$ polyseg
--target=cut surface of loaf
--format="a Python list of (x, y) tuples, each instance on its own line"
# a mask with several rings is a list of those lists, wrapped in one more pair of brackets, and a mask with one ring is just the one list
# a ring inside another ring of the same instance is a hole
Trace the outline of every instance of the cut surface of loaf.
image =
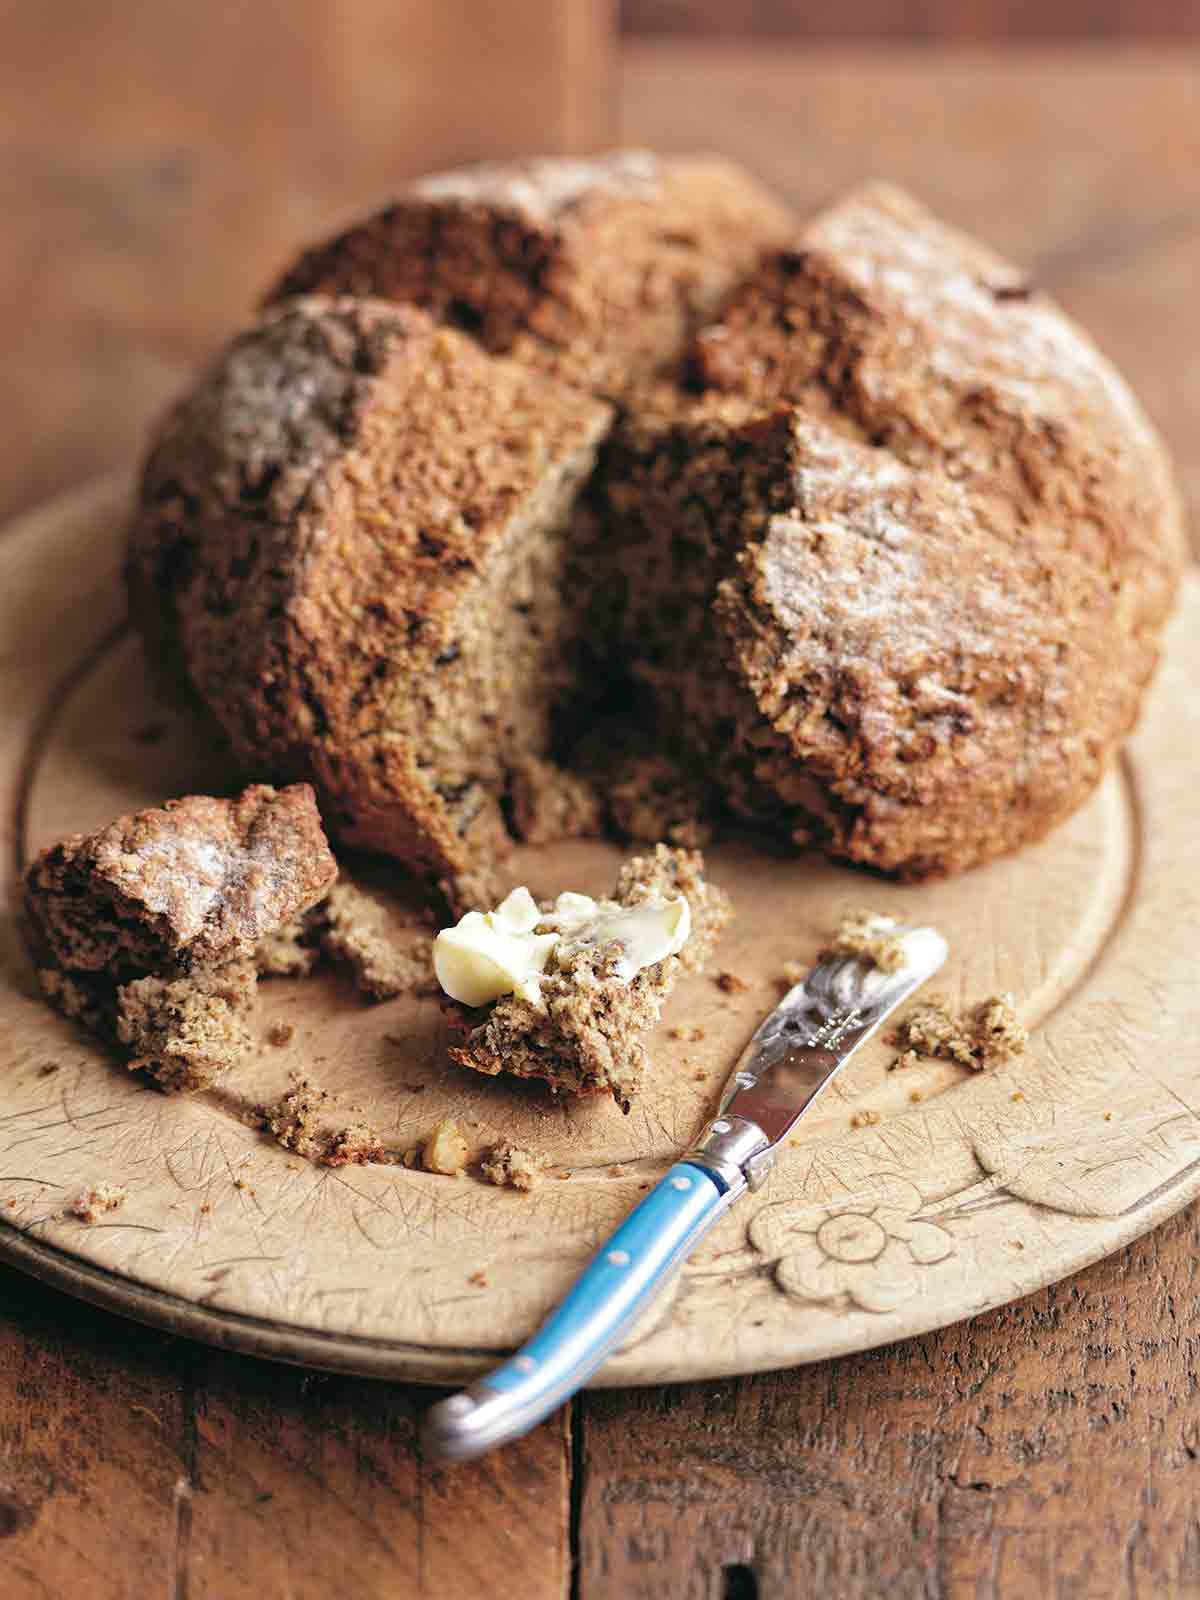
[(326, 821), (345, 839), (451, 878), (504, 849), (508, 839), (501, 808), (516, 759), (548, 750), (554, 713), (575, 689), (574, 643), (586, 597), (563, 582), (576, 500), (612, 414), (605, 404), (516, 363), (487, 357), (473, 342), (408, 306), (314, 296), (277, 307), (235, 341), (169, 420), (149, 461), (128, 563), (136, 614), (150, 613), (171, 634), (188, 679), (250, 767), (304, 776), (317, 785)]
[[(129, 558), (133, 610), (157, 655), (172, 658), (257, 771), (311, 777), (337, 833), (445, 878), (477, 873), (508, 847), (511, 824), (550, 813), (595, 818), (590, 804), (539, 806), (528, 780), (588, 730), (605, 693), (737, 815), (836, 855), (914, 877), (965, 868), (1037, 837), (1086, 798), (1135, 719), (1183, 563), (1179, 504), (1159, 441), (1118, 375), (1083, 335), (1015, 269), (886, 185), (858, 189), (778, 246), (779, 210), (731, 168), (627, 158), (470, 172), (437, 180), (302, 260), (278, 292), (324, 291), (278, 304), (239, 338), (163, 427), (148, 462)], [(603, 790), (606, 764), (591, 740), (587, 770)], [(620, 396), (617, 416), (587, 390)]]

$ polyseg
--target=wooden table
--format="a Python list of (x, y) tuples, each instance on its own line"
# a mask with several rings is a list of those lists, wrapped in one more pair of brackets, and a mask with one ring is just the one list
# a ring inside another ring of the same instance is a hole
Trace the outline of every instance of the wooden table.
[[(755, 1379), (584, 1397), (520, 1443), (481, 1463), (447, 1470), (421, 1462), (414, 1427), (428, 1394), (273, 1367), (181, 1343), (86, 1309), (8, 1272), (0, 1273), (0, 1595), (5, 1600), (143, 1600), (303, 1600), (340, 1592), (365, 1600), (403, 1596), (709, 1600), (795, 1597), (1175, 1596), (1200, 1593), (1200, 1400), (1196, 1358), (1198, 1209), (1073, 1280), (972, 1323), (856, 1358)], [(1173, 445), (1191, 503), (1200, 495), (1200, 369), (1194, 296), (1200, 273), (1200, 59), (1110, 52), (1005, 56), (744, 53), (658, 45), (626, 52), (619, 117), (622, 138), (668, 147), (720, 146), (807, 205), (867, 172), (894, 177), (1018, 256), (1087, 323), (1126, 370)], [(19, 463), (5, 461), (3, 489), (19, 504)]]

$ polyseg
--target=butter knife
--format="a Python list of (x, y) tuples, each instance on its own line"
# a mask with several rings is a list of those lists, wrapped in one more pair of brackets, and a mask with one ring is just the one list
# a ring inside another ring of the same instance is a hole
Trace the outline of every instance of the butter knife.
[(794, 986), (756, 1031), (729, 1077), (717, 1115), (691, 1149), (675, 1164), (598, 1251), (564, 1299), (521, 1350), (472, 1386), (433, 1405), (425, 1415), (421, 1438), (427, 1455), (465, 1461), (528, 1431), (587, 1382), (694, 1246), (741, 1196), (766, 1184), (781, 1144), (862, 1043), (944, 963), (948, 945), (933, 928), (896, 928), (905, 962), (890, 973), (861, 958), (827, 958)]

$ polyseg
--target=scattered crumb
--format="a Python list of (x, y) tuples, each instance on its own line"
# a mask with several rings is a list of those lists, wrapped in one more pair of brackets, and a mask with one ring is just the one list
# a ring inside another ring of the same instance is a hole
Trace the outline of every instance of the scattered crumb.
[(1113, 1120), (1113, 1112), (1109, 1111), (1105, 1113), (1103, 1120), (1109, 1122)]
[(702, 1026), (692, 1026), (674, 1025), (668, 1031), (668, 1037), (678, 1040), (686, 1040), (692, 1042), (699, 1042), (705, 1038), (706, 1032)]
[(1014, 1102), (1020, 1102), (1025, 1100), (1025, 1096), (1023, 1092), (1017, 1091), (1012, 1094), (1011, 1099)]
[(1013, 1248), (1023, 1251), (1025, 1247), (1023, 1242), (1020, 1240), (1013, 1240), (1011, 1243)]
[(481, 1162), (481, 1174), (488, 1182), (501, 1187), (506, 1186), (528, 1192), (541, 1180), (546, 1163), (544, 1158), (535, 1153), (506, 1141), (500, 1141), (485, 1153)]
[(344, 879), (333, 886), (323, 906), (322, 948), (328, 956), (351, 966), (357, 986), (375, 1000), (385, 1000), (404, 993), (431, 994), (438, 992), (433, 972), (433, 940), (429, 934), (412, 928), (410, 915), (381, 896)]
[(283, 1047), (291, 1041), (295, 1034), (295, 1025), (285, 1021), (277, 1021), (270, 1026), (267, 1037), (270, 1044), (277, 1047)]
[(388, 1163), (390, 1158), (378, 1133), (366, 1123), (352, 1125), (333, 1133), (322, 1157), (322, 1164), (330, 1167)]
[(693, 1074), (693, 1081), (699, 1082), (703, 1082), (707, 1081), (708, 1075), (707, 1071), (697, 1069)]
[(572, 1174), (570, 1169), (560, 1168), (552, 1171), (551, 1176), (560, 1181), (565, 1181), (570, 1179)]
[(905, 963), (904, 939), (894, 931), (898, 925), (896, 919), (870, 911), (858, 911), (845, 918), (831, 944), (821, 954), (823, 959), (831, 955), (848, 956), (870, 960), (878, 969), (886, 973), (893, 973), (902, 969)]
[(469, 1275), (467, 1279), (468, 1283), (481, 1288), (487, 1287), (489, 1281), (484, 1271), (478, 1270)]
[(909, 1097), (910, 1102), (915, 1103), (919, 1103), (922, 1101), (923, 1097), (919, 1090), (914, 1090), (910, 1092)]
[(714, 978), (717, 987), (727, 994), (735, 994), (745, 992), (750, 988), (749, 984), (737, 975), (729, 971), (723, 971)]
[(462, 1176), (470, 1153), (467, 1142), (452, 1119), (442, 1119), (421, 1146), (420, 1159), (424, 1170), (448, 1176)]
[[(322, 1130), (321, 1121), (331, 1108), (333, 1099), (329, 1091), (315, 1087), (308, 1079), (298, 1079), (295, 1087), (272, 1105), (259, 1107), (252, 1115), (253, 1125), (270, 1134), (281, 1147), (320, 1165), (338, 1167), (350, 1164), (389, 1163), (395, 1159), (386, 1150), (378, 1133), (367, 1124), (356, 1124), (337, 1130)], [(242, 1189), (246, 1187), (242, 1180), (234, 1179), (235, 1187)]]
[(39, 1077), (45, 1077), (53, 1074), (59, 1070), (59, 1064), (54, 1062), (46, 1062), (41, 1065), (38, 1071)]
[(127, 1200), (127, 1191), (119, 1186), (103, 1183), (83, 1190), (68, 1202), (65, 1213), (91, 1225), (102, 1215), (120, 1208)]
[(1014, 1008), (1013, 997), (1009, 994), (990, 997), (979, 1004), (971, 1014), (981, 1066), (986, 1067), (1023, 1053), (1028, 1043), (1028, 1032), (1020, 1022)]
[(986, 999), (967, 1011), (957, 1015), (949, 1009), (943, 997), (934, 996), (918, 1004), (899, 1025), (893, 1036), (894, 1042), (903, 1048), (903, 1054), (893, 1063), (893, 1067), (905, 1068), (915, 1065), (921, 1057), (937, 1057), (953, 1061), (972, 1070), (983, 1070), (1024, 1052), (1029, 1035), (1016, 1016), (1011, 995), (998, 995)]
[(850, 1121), (850, 1126), (856, 1129), (874, 1125), (880, 1122), (880, 1114), (873, 1110), (865, 1109), (852, 1114)]
[(210, 1214), (212, 1208), (210, 1203), (204, 1203), (199, 1207), (200, 1214)]
[(255, 961), (260, 977), (298, 977), (311, 975), (318, 962), (321, 953), (317, 941), (325, 902), (321, 902), (303, 916), (282, 926), (258, 942), (255, 951)]
[[(257, 1108), (254, 1115), (257, 1126), (270, 1133), (281, 1147), (304, 1156), (316, 1156), (320, 1147), (319, 1129), (321, 1113), (330, 1099), (328, 1091), (314, 1087), (307, 1078), (298, 1080), (295, 1088), (272, 1105)], [(239, 1180), (235, 1180), (238, 1187), (245, 1187)]]

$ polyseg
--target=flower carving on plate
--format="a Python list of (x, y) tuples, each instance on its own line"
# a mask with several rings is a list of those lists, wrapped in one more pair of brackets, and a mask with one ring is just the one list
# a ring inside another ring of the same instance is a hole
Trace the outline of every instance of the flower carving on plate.
[(899, 1178), (883, 1192), (807, 1208), (788, 1201), (764, 1207), (749, 1224), (748, 1236), (755, 1249), (774, 1264), (775, 1283), (792, 1298), (813, 1304), (847, 1301), (867, 1312), (884, 1313), (896, 1310), (920, 1291), (922, 1270), (951, 1256), (956, 1243), (947, 1229), (920, 1216), (924, 1200), (915, 1186)]

